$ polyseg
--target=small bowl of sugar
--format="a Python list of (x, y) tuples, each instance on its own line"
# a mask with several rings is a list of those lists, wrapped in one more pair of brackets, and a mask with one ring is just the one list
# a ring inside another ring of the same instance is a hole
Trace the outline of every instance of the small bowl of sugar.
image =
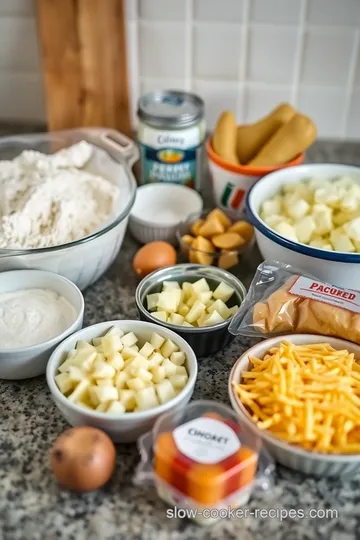
[(187, 218), (191, 214), (201, 214), (203, 206), (203, 202), (201, 196), (194, 190), (183, 185), (166, 183), (152, 183), (141, 186), (137, 189), (135, 202), (130, 214), (129, 225), (130, 230), (135, 239), (144, 244), (154, 241), (166, 241), (173, 244), (176, 244), (176, 232), (179, 224)]

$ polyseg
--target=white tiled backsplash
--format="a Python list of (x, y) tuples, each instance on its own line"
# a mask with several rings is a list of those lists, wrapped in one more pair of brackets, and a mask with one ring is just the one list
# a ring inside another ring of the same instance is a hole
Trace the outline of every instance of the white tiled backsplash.
[[(360, 139), (360, 0), (126, 0), (128, 28), (127, 35), (133, 124), (136, 125), (136, 101), (141, 94), (150, 90), (169, 88), (178, 88), (195, 91), (205, 99), (207, 124), (212, 127), (219, 112), (227, 107), (235, 112), (239, 122), (256, 120), (281, 101), (289, 101), (316, 120), (320, 137)], [(42, 85), (36, 41), (35, 12), (33, 0), (0, 0), (0, 118), (44, 119), (44, 111)]]

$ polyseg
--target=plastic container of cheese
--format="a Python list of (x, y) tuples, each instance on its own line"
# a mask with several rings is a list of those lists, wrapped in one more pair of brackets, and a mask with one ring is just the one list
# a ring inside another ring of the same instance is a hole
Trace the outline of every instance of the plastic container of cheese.
[(160, 498), (169, 504), (183, 510), (184, 514), (203, 525), (209, 525), (227, 516), (229, 509), (246, 505), (254, 488), (266, 489), (270, 486), (274, 467), (273, 461), (262, 448), (260, 438), (248, 431), (233, 411), (225, 405), (211, 401), (194, 401), (182, 409), (161, 416), (154, 425), (153, 429), (138, 440), (138, 445), (141, 456), (141, 460), (134, 477), (135, 484), (153, 484)]

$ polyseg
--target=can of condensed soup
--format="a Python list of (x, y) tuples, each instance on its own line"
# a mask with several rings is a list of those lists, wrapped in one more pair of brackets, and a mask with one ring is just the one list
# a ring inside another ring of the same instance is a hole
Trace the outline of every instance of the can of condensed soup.
[(140, 98), (138, 106), (139, 125), (138, 130), (138, 141), (140, 149), (141, 169), (141, 183), (163, 182), (181, 184), (199, 190), (203, 161), (203, 151), (205, 136), (204, 103), (202, 99), (194, 94), (181, 91), (168, 90), (149, 93)]

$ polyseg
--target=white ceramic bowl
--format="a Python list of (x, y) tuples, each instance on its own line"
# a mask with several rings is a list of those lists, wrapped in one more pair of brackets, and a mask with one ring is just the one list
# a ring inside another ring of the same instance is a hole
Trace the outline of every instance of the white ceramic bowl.
[(12, 349), (0, 349), (0, 378), (13, 380), (31, 378), (45, 373), (47, 363), (52, 352), (59, 343), (68, 336), (81, 328), (83, 323), (84, 303), (83, 297), (77, 286), (67, 279), (55, 273), (39, 270), (16, 270), (7, 272), (0, 272), (0, 294), (12, 292), (24, 289), (30, 289), (35, 288), (48, 289), (61, 295), (73, 305), (77, 314), (76, 320), (63, 332), (59, 335), (45, 342), (31, 346)]
[[(108, 433), (115, 442), (135, 442), (139, 436), (151, 429), (155, 421), (162, 413), (180, 408), (187, 404), (192, 396), (197, 375), (197, 360), (193, 351), (186, 341), (174, 332), (151, 323), (133, 320), (116, 320), (96, 324), (83, 329), (69, 337), (59, 345), (50, 358), (46, 371), (47, 382), (56, 405), (69, 424), (73, 426), (88, 425), (99, 428)], [(133, 331), (141, 339), (149, 340), (153, 331), (175, 342), (187, 356), (186, 366), (189, 374), (189, 379), (183, 390), (173, 399), (162, 405), (147, 411), (121, 414), (108, 414), (90, 410), (70, 402), (59, 390), (54, 379), (59, 366), (70, 351), (74, 349), (78, 340), (84, 340), (88, 341), (101, 336), (112, 326), (119, 326), (125, 332)]]
[(360, 269), (360, 254), (354, 254), (324, 250), (291, 241), (279, 235), (273, 230), (260, 218), (259, 213), (263, 202), (277, 194), (284, 184), (297, 183), (310, 177), (333, 178), (345, 175), (350, 176), (360, 185), (360, 168), (352, 166), (331, 164), (309, 164), (283, 169), (272, 173), (257, 182), (248, 193), (246, 201), (246, 211), (249, 221), (254, 225), (256, 239), (261, 253), (264, 259), (275, 260), (289, 264), (311, 274), (320, 279), (341, 287), (359, 289), (358, 273)]
[(96, 128), (83, 128), (74, 130), (5, 137), (0, 137), (0, 160), (15, 157), (24, 150), (32, 150), (48, 153), (70, 146), (84, 139), (94, 146), (93, 156), (84, 168), (92, 173), (101, 175), (120, 188), (120, 194), (114, 208), (113, 214), (101, 228), (88, 236), (63, 245), (34, 249), (0, 249), (0, 271), (29, 268), (40, 269), (60, 274), (71, 280), (82, 290), (100, 278), (114, 260), (122, 245), (128, 222), (129, 214), (135, 199), (136, 183), (131, 168), (139, 154), (135, 143), (115, 130)]
[(153, 183), (141, 186), (137, 190), (135, 203), (130, 214), (129, 227), (132, 234), (138, 241), (145, 244), (154, 241), (166, 241), (172, 243), (176, 243), (176, 231), (178, 226), (183, 221), (192, 213), (200, 215), (203, 207), (203, 202), (201, 196), (194, 190), (183, 185), (162, 183)]
[(228, 389), (230, 400), (234, 409), (253, 433), (260, 436), (268, 450), (278, 462), (290, 468), (316, 476), (330, 476), (351, 475), (360, 469), (360, 454), (344, 455), (324, 454), (305, 450), (285, 442), (265, 431), (259, 430), (234, 390), (232, 382), (239, 383), (241, 379), (241, 373), (247, 370), (249, 365), (249, 356), (262, 358), (268, 350), (279, 345), (282, 341), (286, 340), (295, 344), (306, 344), (326, 342), (336, 349), (346, 349), (353, 353), (360, 359), (360, 346), (345, 340), (324, 336), (318, 336), (307, 334), (292, 334), (264, 340), (246, 351), (235, 363), (230, 374)]

